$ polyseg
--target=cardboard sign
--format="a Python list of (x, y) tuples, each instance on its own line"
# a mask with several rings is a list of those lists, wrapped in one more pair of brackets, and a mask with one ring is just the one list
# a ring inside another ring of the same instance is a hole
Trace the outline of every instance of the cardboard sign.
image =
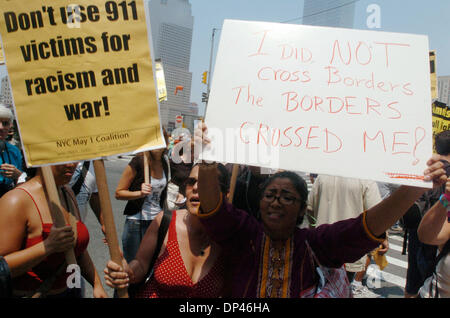
[(143, 1), (128, 0), (124, 1), (94, 1), (80, 0), (75, 4), (71, 1), (53, 1), (49, 0), (35, 1), (11, 0), (0, 2), (0, 29), (8, 72), (10, 77), (19, 128), (28, 167), (48, 164), (90, 159), (117, 154), (142, 151), (166, 146), (160, 125), (153, 70)]
[(432, 99), (434, 99), (438, 98), (437, 84), (436, 65), (436, 50), (435, 52), (434, 50), (429, 52), (430, 62), (430, 70), (431, 90), (431, 95)]
[[(450, 130), (450, 107), (444, 103), (438, 102), (439, 101), (434, 101), (432, 107), (433, 137), (433, 141), (435, 141), (434, 140), (434, 136), (444, 131), (449, 130)], [(436, 152), (434, 148), (434, 142), (433, 145), (434, 152)]]
[(281, 169), (319, 173), (426, 187), (432, 186), (423, 181), (423, 173), (426, 168), (426, 161), (432, 156), (432, 133), (430, 79), (428, 40), (426, 36), (406, 34), (245, 21), (226, 20), (222, 29), (209, 102), (205, 120), (213, 146), (203, 152), (203, 159)]
[(0, 65), (3, 65), (4, 63), (4, 59), (3, 48), (1, 44), (0, 45)]

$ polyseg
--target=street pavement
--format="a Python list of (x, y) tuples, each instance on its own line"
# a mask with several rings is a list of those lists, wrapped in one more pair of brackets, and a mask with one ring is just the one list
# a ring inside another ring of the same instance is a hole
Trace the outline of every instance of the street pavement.
[(407, 254), (402, 255), (403, 238), (404, 232), (399, 232), (389, 231), (389, 249), (386, 255), (386, 257), (388, 264), (381, 272), (373, 261), (371, 267), (382, 273), (381, 277), (375, 278), (377, 276), (370, 273), (370, 274), (366, 281), (366, 285), (369, 285), (369, 290), (378, 295), (385, 298), (404, 298), (404, 288), (406, 284), (406, 275), (408, 263)]
[[(404, 288), (406, 279), (407, 261), (407, 255), (402, 255), (403, 233), (390, 231), (389, 247), (387, 255), (388, 264), (377, 278), (374, 278), (376, 273), (372, 269), (380, 270), (372, 263), (366, 284), (369, 284), (369, 289), (375, 294), (384, 298), (402, 298), (404, 293)], [(104, 161), (107, 178), (108, 187), (120, 248), (122, 248), (121, 239), (125, 218), (123, 211), (126, 201), (115, 200), (114, 192), (123, 170), (131, 159), (128, 155), (123, 157), (110, 157)], [(107, 293), (111, 298), (113, 295), (113, 290), (104, 284), (103, 271), (108, 260), (110, 259), (108, 247), (103, 241), (104, 236), (96, 219), (92, 211), (89, 211), (86, 222), (90, 235), (88, 250), (92, 260), (101, 278)], [(85, 297), (92, 298), (92, 287), (87, 283)], [(300, 173), (304, 177), (308, 184), (309, 189), (311, 186), (308, 175)]]

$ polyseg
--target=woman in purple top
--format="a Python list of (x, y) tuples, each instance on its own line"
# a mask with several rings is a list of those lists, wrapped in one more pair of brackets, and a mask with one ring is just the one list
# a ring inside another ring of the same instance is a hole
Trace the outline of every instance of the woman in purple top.
[[(319, 279), (308, 254), (307, 242), (323, 266), (338, 268), (344, 264), (353, 262), (378, 246), (385, 238), (385, 233), (427, 189), (415, 187), (402, 186), (389, 197), (374, 207), (364, 212), (358, 217), (331, 224), (325, 224), (313, 229), (300, 229), (295, 225), (304, 215), (307, 196), (307, 189), (305, 181), (294, 173), (286, 172), (277, 173), (266, 182), (260, 202), (261, 221), (227, 203), (221, 194), (215, 165), (200, 164), (198, 183), (198, 188), (201, 205), (198, 213), (211, 238), (221, 245), (228, 255), (228, 259), (231, 263), (230, 269), (230, 297), (276, 297), (289, 298), (312, 296), (316, 289)], [(443, 184), (447, 178), (439, 155), (433, 155), (428, 164), (428, 168), (425, 172), (425, 180), (433, 182), (435, 186)], [(196, 132), (198, 142), (209, 143), (205, 137), (206, 127), (203, 123), (200, 133)]]

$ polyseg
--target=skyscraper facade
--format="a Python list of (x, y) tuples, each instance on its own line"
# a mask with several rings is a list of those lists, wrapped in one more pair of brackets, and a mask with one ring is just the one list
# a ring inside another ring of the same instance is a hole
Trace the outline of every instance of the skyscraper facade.
[(302, 24), (309, 25), (324, 26), (348, 28), (353, 28), (354, 23), (355, 1), (347, 0), (304, 0), (304, 4)]
[(197, 114), (197, 108), (192, 106), (190, 102), (192, 74), (189, 70), (193, 28), (193, 24), (194, 20), (191, 11), (191, 5), (188, 0), (149, 0), (151, 32), (154, 52), (152, 52), (154, 59), (161, 59), (166, 84), (167, 94), (167, 101), (160, 101), (160, 113), (162, 125), (170, 131), (175, 127), (176, 115), (182, 115), (185, 119), (185, 124), (190, 128), (191, 122)]
[(6, 106), (11, 109), (13, 108), (13, 100), (10, 86), (8, 76), (4, 76), (1, 81), (0, 88), (0, 102), (2, 103)]
[(450, 106), (450, 76), (439, 76), (438, 79), (438, 101), (446, 104)]

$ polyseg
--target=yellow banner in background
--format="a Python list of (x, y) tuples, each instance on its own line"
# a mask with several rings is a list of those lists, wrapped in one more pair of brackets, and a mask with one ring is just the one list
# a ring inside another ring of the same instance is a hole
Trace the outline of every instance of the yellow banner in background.
[(436, 65), (436, 50), (435, 52), (434, 50), (429, 52), (430, 60), (430, 69), (431, 89), (431, 95), (432, 99), (436, 99), (438, 95), (437, 88), (437, 84)]
[(434, 148), (434, 137), (441, 132), (450, 129), (450, 107), (443, 103), (436, 101), (435, 101), (432, 106), (432, 113), (433, 141), (433, 148), (434, 152), (436, 152)]
[(0, 42), (0, 65), (4, 64), (5, 63), (4, 58), (3, 48)]
[(10, 0), (0, 2), (0, 30), (4, 46), (6, 63), (12, 87), (18, 123), (28, 166), (34, 166), (62, 162), (91, 159), (117, 154), (163, 147), (165, 143), (161, 131), (144, 7), (143, 1), (94, 1), (80, 0), (75, 3), (65, 0), (48, 0), (36, 1)]
[(163, 67), (161, 59), (157, 59), (156, 61), (155, 59), (155, 67), (156, 81), (158, 93), (158, 98), (160, 102), (163, 101), (167, 101), (167, 92)]

